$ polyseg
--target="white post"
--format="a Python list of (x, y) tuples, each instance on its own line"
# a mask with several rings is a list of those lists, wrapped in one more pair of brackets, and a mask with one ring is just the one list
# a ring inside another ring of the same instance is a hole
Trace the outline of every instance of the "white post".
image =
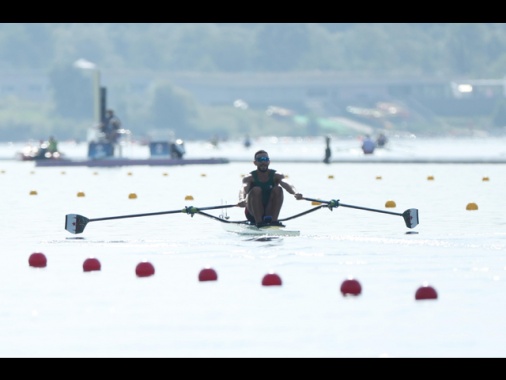
[(97, 126), (101, 123), (101, 119), (100, 110), (101, 106), (100, 101), (100, 91), (101, 93), (100, 86), (100, 71), (99, 69), (95, 67), (94, 72), (94, 84), (93, 89), (94, 111), (94, 119)]
[(93, 119), (97, 126), (101, 123), (100, 112), (100, 70), (96, 64), (85, 59), (79, 59), (74, 62), (74, 66), (80, 69), (92, 71), (93, 77), (93, 108), (94, 108), (93, 112), (94, 114)]

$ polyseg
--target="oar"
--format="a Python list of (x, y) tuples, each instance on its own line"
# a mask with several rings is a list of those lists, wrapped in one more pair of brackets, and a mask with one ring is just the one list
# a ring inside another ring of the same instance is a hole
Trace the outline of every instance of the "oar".
[(83, 232), (86, 225), (90, 222), (117, 219), (130, 218), (159, 215), (179, 213), (184, 213), (189, 214), (193, 217), (194, 214), (199, 212), (202, 210), (209, 210), (227, 208), (235, 207), (238, 205), (223, 205), (219, 206), (215, 206), (198, 208), (192, 206), (177, 210), (156, 212), (151, 213), (135, 214), (127, 215), (96, 218), (91, 219), (81, 215), (77, 214), (67, 214), (65, 217), (65, 229), (70, 232), (74, 234), (78, 234)]
[(407, 210), (402, 213), (393, 212), (382, 210), (363, 207), (345, 204), (342, 203), (338, 200), (334, 200), (328, 201), (310, 198), (305, 197), (302, 199), (309, 201), (327, 204), (331, 211), (333, 207), (339, 207), (339, 206), (370, 211), (388, 214), (402, 216), (408, 228), (413, 228), (417, 226), (419, 222), (418, 211), (417, 209), (413, 208)]

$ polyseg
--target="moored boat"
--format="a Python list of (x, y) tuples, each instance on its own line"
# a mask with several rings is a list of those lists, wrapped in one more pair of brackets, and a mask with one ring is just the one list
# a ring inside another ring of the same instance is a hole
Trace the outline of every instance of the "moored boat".
[(22, 161), (54, 161), (63, 159), (64, 155), (59, 151), (51, 152), (43, 144), (39, 146), (28, 145), (21, 150), (21, 151), (16, 153), (16, 159)]

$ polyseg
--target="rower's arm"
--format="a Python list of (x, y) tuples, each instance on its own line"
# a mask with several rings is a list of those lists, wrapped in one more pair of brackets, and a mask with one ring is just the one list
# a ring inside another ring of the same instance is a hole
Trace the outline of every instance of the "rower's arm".
[(243, 178), (241, 188), (239, 192), (239, 201), (238, 206), (241, 207), (246, 207), (246, 198), (249, 191), (250, 186), (251, 182), (251, 176), (247, 176)]
[(298, 192), (297, 191), (295, 187), (295, 186), (290, 183), (285, 179), (284, 175), (280, 174), (279, 185), (283, 187), (287, 192), (295, 196), (296, 199), (299, 200), (303, 198), (303, 195)]

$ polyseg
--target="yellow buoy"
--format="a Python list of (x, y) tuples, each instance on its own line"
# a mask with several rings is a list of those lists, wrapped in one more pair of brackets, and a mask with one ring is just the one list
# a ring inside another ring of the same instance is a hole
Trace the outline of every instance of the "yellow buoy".
[(77, 194), (77, 197), (85, 197), (85, 193), (81, 191), (80, 190)]
[(321, 202), (313, 201), (312, 200), (311, 204), (316, 206), (317, 205), (321, 205)]
[(382, 176), (376, 176), (376, 180), (381, 180), (382, 178)]
[(128, 172), (127, 174), (128, 176), (132, 176), (134, 174), (132, 172)]
[(328, 175), (328, 179), (334, 179), (334, 175)]
[(37, 195), (38, 194), (37, 191), (33, 190), (31, 190), (29, 194), (30, 195)]
[(483, 176), (482, 181), (489, 181), (489, 177), (484, 177)]
[(194, 200), (193, 196), (191, 195), (187, 195), (185, 198), (185, 200)]
[(128, 197), (130, 199), (137, 199), (137, 195), (134, 193), (130, 193)]
[(386, 202), (385, 205), (386, 208), (394, 208), (396, 207), (396, 203), (392, 200), (390, 200)]
[(466, 210), (478, 210), (478, 207), (476, 203), (472, 202), (470, 203), (468, 203), (466, 207)]
[(164, 172), (163, 175), (164, 176), (168, 176), (168, 173)]
[(201, 177), (206, 177), (206, 174), (205, 173), (201, 173)]
[(427, 177), (427, 180), (431, 181), (434, 180), (434, 176), (430, 175)]

